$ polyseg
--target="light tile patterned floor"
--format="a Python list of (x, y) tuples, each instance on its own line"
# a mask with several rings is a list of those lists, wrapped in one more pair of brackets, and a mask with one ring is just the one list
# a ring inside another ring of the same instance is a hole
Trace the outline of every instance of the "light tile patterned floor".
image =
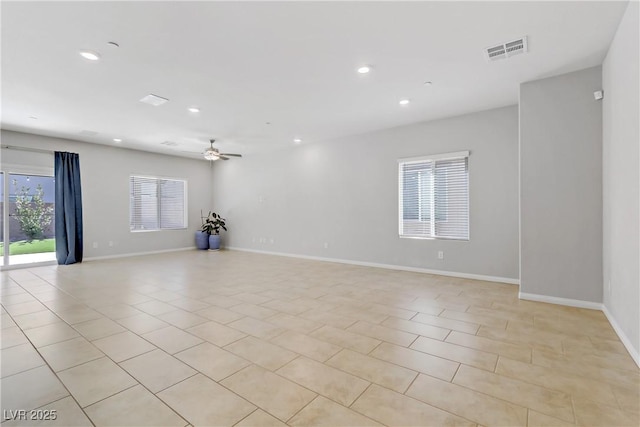
[(17, 410), (57, 410), (56, 421), (5, 421), (3, 425), (79, 425), (256, 426), (481, 425), (535, 426), (542, 425), (633, 426), (640, 425), (640, 372), (601, 312), (518, 300), (516, 286), (511, 285), (229, 251), (190, 251), (58, 267), (43, 267), (2, 272), (1, 375), (3, 417), (11, 416)]

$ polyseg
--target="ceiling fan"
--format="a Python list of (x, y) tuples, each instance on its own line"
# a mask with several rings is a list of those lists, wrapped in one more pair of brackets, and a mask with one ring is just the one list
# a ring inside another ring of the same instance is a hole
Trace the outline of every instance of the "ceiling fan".
[(229, 157), (242, 157), (242, 154), (224, 153), (220, 153), (218, 149), (213, 147), (213, 143), (215, 142), (215, 139), (210, 139), (210, 148), (206, 149), (203, 154), (204, 154), (204, 158), (208, 160), (213, 161), (220, 159), (225, 160), (229, 160)]

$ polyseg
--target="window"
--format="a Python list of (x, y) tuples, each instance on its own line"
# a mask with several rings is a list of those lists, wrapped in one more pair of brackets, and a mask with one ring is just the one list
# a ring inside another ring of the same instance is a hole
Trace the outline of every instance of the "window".
[(401, 237), (450, 239), (469, 240), (469, 196), (468, 163), (469, 151), (399, 160), (399, 233)]
[(181, 229), (187, 227), (185, 207), (186, 203), (186, 181), (150, 177), (130, 176), (130, 231), (143, 231), (167, 229)]

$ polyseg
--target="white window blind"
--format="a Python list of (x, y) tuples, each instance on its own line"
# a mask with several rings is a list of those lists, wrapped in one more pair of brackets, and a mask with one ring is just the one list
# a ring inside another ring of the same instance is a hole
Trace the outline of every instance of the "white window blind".
[(130, 176), (130, 231), (144, 231), (166, 229), (179, 229), (187, 227), (185, 206), (186, 194), (186, 181), (140, 176)]
[(433, 238), (469, 240), (469, 205), (468, 152), (459, 152), (426, 157), (399, 160), (399, 233), (401, 237)]

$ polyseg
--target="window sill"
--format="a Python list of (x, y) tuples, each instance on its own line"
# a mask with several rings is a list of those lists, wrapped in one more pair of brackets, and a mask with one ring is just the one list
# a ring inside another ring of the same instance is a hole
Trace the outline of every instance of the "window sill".
[(415, 236), (399, 235), (400, 240), (401, 239), (423, 240), (434, 240), (453, 241), (468, 242), (471, 240), (468, 238), (464, 239), (460, 238), (434, 237), (422, 236)]
[(154, 232), (173, 231), (188, 230), (188, 226), (183, 228), (173, 228), (159, 229), (139, 230), (130, 230), (131, 233), (147, 233)]

